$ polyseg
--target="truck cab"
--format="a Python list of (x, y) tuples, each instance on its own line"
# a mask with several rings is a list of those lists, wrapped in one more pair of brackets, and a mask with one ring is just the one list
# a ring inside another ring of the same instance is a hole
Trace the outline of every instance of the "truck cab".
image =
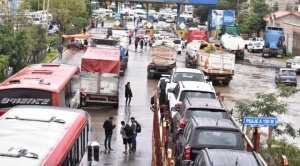
[(265, 46), (263, 50), (262, 57), (282, 57), (283, 53), (283, 43), (285, 40), (284, 33), (284, 29), (281, 27), (275, 27), (267, 26), (266, 29), (264, 38), (265, 40)]

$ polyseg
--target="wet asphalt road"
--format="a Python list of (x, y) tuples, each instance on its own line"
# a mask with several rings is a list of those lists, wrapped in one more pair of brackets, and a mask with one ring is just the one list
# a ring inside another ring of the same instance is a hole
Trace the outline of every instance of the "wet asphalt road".
[[(126, 71), (125, 76), (121, 76), (120, 80), (119, 99), (119, 108), (117, 109), (107, 106), (94, 106), (83, 109), (89, 112), (92, 118), (92, 127), (93, 129), (92, 140), (100, 142), (101, 148), (100, 162), (93, 165), (132, 166), (151, 165), (152, 153), (152, 128), (153, 114), (149, 109), (151, 96), (153, 96), (155, 92), (158, 81), (154, 79), (148, 80), (146, 69), (148, 64), (146, 50), (134, 52), (134, 46), (130, 44), (129, 60), (128, 67)], [(270, 59), (265, 59), (261, 58), (260, 54), (246, 52), (246, 57), (251, 63), (259, 66), (245, 65), (238, 62), (235, 67), (235, 75), (229, 86), (215, 85), (215, 90), (225, 96), (225, 103), (229, 109), (234, 105), (233, 100), (239, 100), (249, 102), (255, 100), (255, 93), (262, 92), (268, 93), (276, 91), (274, 81), (275, 71), (275, 67), (284, 67), (285, 63)], [(120, 134), (120, 123), (123, 119), (126, 123), (130, 123), (130, 117), (135, 117), (142, 127), (142, 132), (137, 137), (137, 148), (136, 152), (127, 155), (123, 154), (124, 148), (122, 144), (122, 138)], [(280, 116), (279, 120), (291, 122), (298, 128), (300, 128), (300, 124), (296, 122), (300, 120), (300, 114), (297, 108), (300, 108), (299, 95), (296, 94), (287, 99), (279, 98), (280, 102), (285, 102), (289, 104), (289, 113), (285, 115)], [(104, 130), (102, 126), (105, 120), (111, 116), (115, 117), (114, 122), (116, 125), (112, 139), (112, 151), (105, 151), (103, 146), (104, 138)], [(69, 50), (64, 55), (63, 59), (55, 61), (55, 63), (66, 63), (80, 66), (81, 58), (84, 52), (75, 50)], [(133, 95), (131, 107), (125, 107), (124, 87), (127, 82), (131, 82), (131, 86)], [(93, 37), (105, 37), (105, 29), (99, 28), (90, 30)], [(184, 67), (184, 59), (185, 51), (178, 56), (177, 67)], [(296, 143), (300, 146), (300, 139), (289, 140)], [(134, 24), (130, 23), (126, 25), (132, 30)], [(105, 24), (105, 28), (113, 25), (111, 24)], [(266, 127), (261, 130), (266, 132)], [(166, 23), (158, 23), (162, 25)], [(269, 66), (262, 68), (261, 66)], [(300, 80), (298, 75), (298, 82)]]

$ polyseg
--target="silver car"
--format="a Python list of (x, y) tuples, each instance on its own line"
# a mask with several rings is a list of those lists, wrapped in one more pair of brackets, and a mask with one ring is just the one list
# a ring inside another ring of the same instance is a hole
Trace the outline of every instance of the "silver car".
[(296, 73), (294, 69), (286, 68), (280, 68), (280, 69), (276, 71), (275, 82), (275, 84), (281, 84), (297, 86), (297, 78)]

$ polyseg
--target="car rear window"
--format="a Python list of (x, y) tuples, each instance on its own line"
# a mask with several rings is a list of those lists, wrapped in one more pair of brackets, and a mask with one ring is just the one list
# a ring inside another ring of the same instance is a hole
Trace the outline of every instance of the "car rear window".
[(181, 40), (174, 40), (172, 41), (176, 44), (181, 44)]
[(255, 46), (261, 46), (263, 44), (261, 43), (254, 43)]
[(281, 74), (282, 72), (282, 75), (287, 76), (295, 76), (295, 71), (289, 70), (282, 70)]
[(291, 61), (294, 63), (298, 63), (299, 65), (300, 58), (295, 58)]
[(228, 115), (226, 111), (224, 110), (209, 110), (193, 109), (189, 109), (187, 110), (186, 111), (186, 118), (188, 119), (192, 117), (192, 116), (199, 117), (206, 117), (222, 119), (228, 119)]
[(190, 73), (180, 72), (176, 72), (178, 73), (174, 73), (173, 78), (173, 82), (176, 83), (180, 81), (195, 81), (204, 82), (204, 79), (203, 74), (199, 73)]
[(210, 92), (194, 91), (182, 91), (181, 94), (179, 101), (183, 101), (184, 99), (188, 97), (192, 97), (203, 98), (214, 99), (216, 98), (215, 94)]
[(210, 146), (208, 145), (215, 146), (233, 148), (235, 148), (239, 146), (239, 140), (240, 135), (238, 132), (234, 131), (213, 130), (205, 130), (197, 129), (195, 136), (194, 142), (196, 146)]

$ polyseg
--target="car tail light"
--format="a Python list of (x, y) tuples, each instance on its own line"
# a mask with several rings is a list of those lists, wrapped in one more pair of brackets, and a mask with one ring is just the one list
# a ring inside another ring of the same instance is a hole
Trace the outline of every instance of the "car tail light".
[(174, 106), (178, 109), (181, 107), (181, 103), (178, 103)]
[(184, 120), (180, 120), (179, 127), (183, 129), (185, 128), (186, 122)]
[(185, 152), (184, 159), (186, 160), (190, 160), (191, 158), (191, 150), (192, 152), (191, 146), (187, 145), (184, 149), (184, 154)]

